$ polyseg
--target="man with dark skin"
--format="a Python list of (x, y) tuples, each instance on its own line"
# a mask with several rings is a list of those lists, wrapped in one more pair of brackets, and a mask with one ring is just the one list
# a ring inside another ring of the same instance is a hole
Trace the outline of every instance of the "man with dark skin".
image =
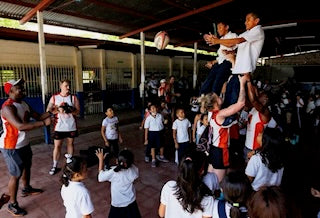
[[(41, 189), (35, 189), (30, 185), (30, 181), (32, 158), (32, 152), (28, 137), (28, 131), (37, 128), (49, 125), (51, 124), (50, 114), (47, 112), (41, 115), (31, 109), (27, 103), (23, 99), (25, 96), (24, 82), (23, 78), (18, 80), (11, 80), (5, 83), (4, 87), (5, 93), (9, 95), (9, 97), (2, 105), (1, 117), (4, 131), (0, 138), (0, 149), (6, 163), (10, 176), (8, 186), (10, 197), (10, 199), (7, 210), (14, 216), (23, 216), (27, 214), (25, 210), (19, 207), (17, 200), (17, 195), (20, 177), (22, 180), (23, 186), (22, 193), (22, 197), (30, 195), (39, 194), (43, 192)], [(30, 118), (34, 118), (36, 121), (30, 123)]]

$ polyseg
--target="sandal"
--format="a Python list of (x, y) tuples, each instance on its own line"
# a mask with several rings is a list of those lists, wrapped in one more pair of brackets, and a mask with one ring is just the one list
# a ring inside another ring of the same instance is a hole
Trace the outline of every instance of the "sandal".
[(10, 199), (10, 196), (5, 194), (2, 194), (0, 200), (0, 209), (1, 209), (3, 205), (7, 203)]

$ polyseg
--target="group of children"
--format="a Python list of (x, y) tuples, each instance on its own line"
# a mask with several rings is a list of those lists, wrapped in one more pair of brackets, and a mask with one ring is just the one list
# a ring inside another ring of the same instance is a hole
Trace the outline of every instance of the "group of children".
[[(109, 181), (111, 184), (111, 206), (108, 218), (115, 218), (124, 217), (140, 218), (141, 216), (136, 200), (136, 195), (133, 183), (139, 176), (139, 170), (134, 164), (134, 155), (130, 150), (124, 149), (119, 152), (119, 143), (122, 143), (122, 138), (118, 126), (118, 118), (115, 116), (112, 108), (108, 108), (106, 111), (106, 118), (102, 121), (101, 133), (105, 146), (96, 150), (96, 155), (99, 161), (98, 168), (98, 182), (104, 182)], [(94, 208), (89, 191), (82, 181), (87, 178), (87, 168), (86, 161), (83, 157), (66, 154), (66, 162), (61, 179), (62, 184), (61, 195), (66, 211), (66, 218), (91, 218)], [(110, 161), (111, 157), (116, 157), (116, 164), (110, 167)]]

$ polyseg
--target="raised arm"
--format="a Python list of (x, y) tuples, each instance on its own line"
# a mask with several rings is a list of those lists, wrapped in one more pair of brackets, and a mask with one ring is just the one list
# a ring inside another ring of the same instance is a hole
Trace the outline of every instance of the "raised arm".
[(226, 117), (230, 116), (238, 112), (244, 107), (245, 103), (245, 85), (248, 79), (248, 75), (245, 75), (241, 77), (239, 75), (240, 86), (240, 90), (238, 100), (235, 104), (233, 104), (226, 108), (219, 111), (216, 118), (218, 123), (223, 123)]
[(262, 104), (259, 100), (257, 94), (257, 90), (255, 86), (254, 87), (250, 80), (247, 84), (248, 90), (248, 94), (250, 102), (256, 110), (260, 112), (262, 116), (262, 119), (266, 122), (267, 122), (271, 119), (271, 115), (269, 110), (267, 106)]
[(225, 46), (228, 47), (232, 47), (236, 45), (246, 41), (243, 37), (238, 38), (226, 39), (220, 39), (217, 37), (211, 34), (205, 34), (204, 36), (204, 40), (205, 40), (207, 44), (212, 45), (220, 44)]

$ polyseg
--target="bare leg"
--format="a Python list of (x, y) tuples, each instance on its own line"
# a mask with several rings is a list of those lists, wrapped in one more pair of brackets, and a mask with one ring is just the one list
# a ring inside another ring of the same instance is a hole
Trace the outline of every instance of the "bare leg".
[(161, 147), (160, 150), (160, 156), (164, 156), (164, 147)]
[(30, 168), (28, 169), (25, 168), (23, 171), (21, 178), (23, 185), (24, 189), (25, 187), (29, 187), (30, 185), (30, 178), (31, 170)]
[(155, 148), (151, 148), (151, 152), (152, 160), (155, 160), (156, 159), (155, 154)]
[(67, 150), (68, 154), (69, 154), (73, 155), (74, 149), (74, 145), (73, 141), (74, 143), (74, 138), (67, 138)]
[(10, 197), (10, 202), (13, 203), (17, 202), (17, 194), (19, 182), (20, 177), (18, 177), (10, 176), (10, 177), (9, 181), (8, 186)]
[(64, 140), (54, 140), (54, 145), (53, 156), (53, 160), (54, 162), (59, 160), (61, 152), (61, 148), (63, 141)]

